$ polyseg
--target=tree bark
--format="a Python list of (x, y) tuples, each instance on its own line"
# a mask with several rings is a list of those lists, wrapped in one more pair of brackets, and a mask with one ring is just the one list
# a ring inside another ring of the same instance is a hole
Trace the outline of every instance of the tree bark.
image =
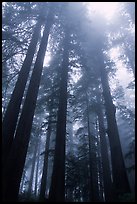
[(130, 192), (129, 182), (127, 176), (125, 165), (122, 152), (121, 146), (118, 129), (115, 115), (116, 109), (113, 103), (110, 91), (107, 74), (105, 68), (104, 60), (103, 58), (103, 54), (99, 52), (98, 51), (99, 68), (101, 80), (103, 91), (104, 100), (105, 100), (106, 115), (108, 127), (108, 133), (111, 151), (112, 166), (113, 180), (114, 187), (116, 191), (117, 196), (118, 195), (122, 193), (126, 193)]
[(28, 190), (27, 195), (28, 193), (28, 198), (30, 198), (31, 197), (32, 187), (34, 175), (35, 169), (36, 158), (37, 154), (38, 144), (38, 137), (35, 142), (34, 152), (33, 155), (32, 164), (30, 177), (29, 182)]
[(27, 52), (26, 57), (23, 64), (21, 69), (13, 92), (11, 98), (4, 116), (2, 127), (2, 137), (3, 137), (2, 142), (3, 166), (6, 160), (10, 150), (14, 137), (15, 130), (17, 122), (23, 95), (29, 74), (33, 58), (35, 53), (38, 40), (40, 33), (42, 23), (41, 20), (39, 20), (36, 26)]
[(37, 196), (37, 191), (38, 179), (38, 175), (39, 171), (38, 173), (39, 168), (39, 164), (40, 154), (40, 142), (41, 138), (40, 136), (38, 143), (37, 157), (37, 162), (35, 168), (36, 168), (35, 172), (36, 170), (35, 179), (35, 187), (34, 192), (36, 198)]
[(48, 126), (47, 139), (46, 137), (45, 151), (44, 160), (43, 171), (42, 176), (40, 189), (40, 193), (39, 197), (40, 201), (44, 201), (45, 199), (45, 194), (47, 182), (47, 179), (48, 165), (49, 149), (50, 142), (51, 130), (51, 118), (49, 118)]
[(26, 175), (26, 173), (23, 169), (23, 172), (20, 186), (20, 193), (24, 192), (23, 191), (24, 182)]
[(88, 128), (88, 132), (89, 148), (89, 161), (90, 177), (90, 193), (89, 198), (90, 196), (90, 202), (99, 202), (99, 192), (97, 180), (98, 180), (97, 175), (97, 171), (96, 156), (94, 140), (91, 133), (90, 126), (90, 118), (89, 113), (90, 115), (89, 106), (88, 95), (86, 92), (86, 96), (87, 112), (87, 118)]
[(17, 201), (20, 183), (21, 178), (27, 152), (30, 136), (32, 125), (34, 113), (36, 105), (37, 98), (39, 87), (42, 72), (43, 64), (45, 53), (47, 46), (50, 29), (53, 23), (53, 18), (52, 11), (49, 11), (49, 14), (47, 18), (47, 21), (41, 42), (34, 68), (31, 78), (26, 97), (22, 111), (19, 121), (15, 136), (14, 142), (11, 149), (7, 164), (6, 165), (5, 177), (4, 198), (5, 201)]
[(59, 202), (64, 202), (65, 200), (65, 143), (66, 129), (66, 125), (67, 105), (67, 87), (68, 71), (69, 57), (68, 59), (69, 51), (68, 53), (69, 47), (69, 36), (68, 29), (65, 34), (64, 45), (64, 49), (62, 66), (61, 75), (60, 93), (59, 100), (59, 105), (57, 121), (57, 130), (56, 134), (55, 151), (54, 160), (52, 177), (50, 190), (49, 195), (49, 197), (50, 201)]
[(104, 191), (105, 193), (105, 202), (112, 202), (113, 200), (113, 192), (112, 185), (111, 174), (109, 161), (108, 154), (108, 150), (106, 138), (106, 133), (105, 129), (104, 124), (103, 112), (102, 111), (100, 98), (101, 97), (97, 96), (97, 111), (99, 126), (100, 141), (101, 151), (102, 162), (103, 172)]

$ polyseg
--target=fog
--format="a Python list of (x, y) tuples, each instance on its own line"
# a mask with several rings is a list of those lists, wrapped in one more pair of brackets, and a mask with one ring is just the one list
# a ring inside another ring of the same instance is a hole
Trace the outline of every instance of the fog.
[(135, 2), (2, 2), (2, 116), (3, 120), (2, 129), (2, 163), (3, 167), (2, 198), (4, 202), (129, 202), (135, 202)]

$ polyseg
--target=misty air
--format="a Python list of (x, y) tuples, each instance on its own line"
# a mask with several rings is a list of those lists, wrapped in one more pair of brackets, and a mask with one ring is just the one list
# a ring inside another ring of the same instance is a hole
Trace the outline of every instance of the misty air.
[(2, 202), (135, 202), (135, 2), (2, 2), (2, 189)]

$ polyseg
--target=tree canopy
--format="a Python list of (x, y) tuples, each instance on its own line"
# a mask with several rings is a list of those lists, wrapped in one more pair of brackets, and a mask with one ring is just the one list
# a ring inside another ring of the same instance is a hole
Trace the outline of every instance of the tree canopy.
[(2, 143), (2, 154), (3, 176), (2, 181), (3, 201), (34, 202), (123, 202), (135, 202), (134, 194), (135, 190), (135, 106), (134, 102), (135, 94), (135, 2), (2, 2), (2, 116), (3, 120)]

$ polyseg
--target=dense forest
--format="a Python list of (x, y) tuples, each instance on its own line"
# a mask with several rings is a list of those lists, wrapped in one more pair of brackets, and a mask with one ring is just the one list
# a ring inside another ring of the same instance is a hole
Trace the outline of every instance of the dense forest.
[(2, 201), (7, 202), (129, 202), (135, 202), (135, 106), (134, 102), (135, 92), (135, 2), (2, 2), (2, 9)]

